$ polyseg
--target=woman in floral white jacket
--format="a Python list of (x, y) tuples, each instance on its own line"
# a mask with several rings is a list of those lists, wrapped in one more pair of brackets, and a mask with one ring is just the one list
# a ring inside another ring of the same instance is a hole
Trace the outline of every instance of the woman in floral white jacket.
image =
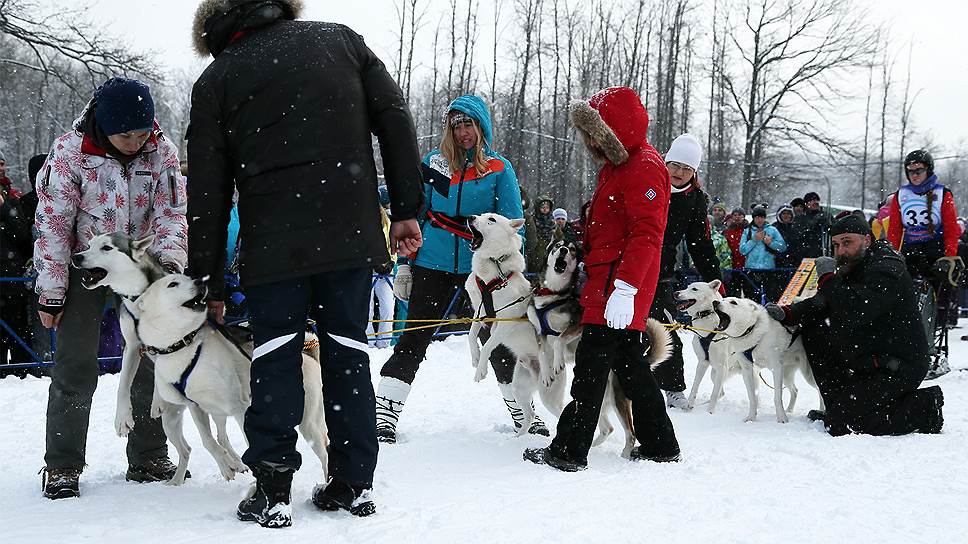
[[(82, 115), (74, 122), (73, 130), (56, 139), (35, 183), (39, 201), (35, 218), (39, 234), (34, 250), (41, 319), (46, 327), (59, 330), (52, 371), (47, 416), (47, 444), (44, 495), (51, 499), (79, 496), (78, 479), (83, 467), (91, 402), (98, 378), (97, 360), (101, 318), (109, 292), (106, 288), (84, 289), (76, 269), (68, 268), (72, 254), (85, 248), (95, 233), (122, 233), (136, 239), (151, 235), (155, 237), (150, 250), (169, 271), (182, 271), (187, 255), (186, 193), (175, 146), (165, 138), (154, 119), (154, 107), (148, 86), (134, 80), (113, 77), (99, 87)], [(168, 480), (175, 470), (167, 456), (166, 438), (159, 421), (149, 417), (153, 383), (153, 367), (147, 358), (142, 361), (132, 389), (134, 426), (128, 436), (128, 479), (142, 482)]]

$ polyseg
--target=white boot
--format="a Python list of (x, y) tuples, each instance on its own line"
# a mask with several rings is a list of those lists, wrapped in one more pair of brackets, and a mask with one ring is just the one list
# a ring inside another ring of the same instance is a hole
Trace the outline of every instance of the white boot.
[(411, 385), (397, 379), (388, 377), (382, 377), (376, 394), (376, 413), (377, 437), (380, 442), (391, 443), (396, 443), (396, 426), (400, 414), (411, 389)]
[(672, 407), (686, 410), (688, 402), (686, 397), (682, 391), (665, 391), (666, 403), (667, 407)]
[[(515, 429), (519, 429), (522, 425), (524, 415), (522, 410), (514, 397), (511, 384), (498, 383), (504, 402), (512, 418)], [(534, 419), (528, 430), (529, 434), (536, 434), (546, 436), (550, 436), (550, 432), (544, 422), (535, 414)], [(532, 401), (532, 411), (534, 406)]]

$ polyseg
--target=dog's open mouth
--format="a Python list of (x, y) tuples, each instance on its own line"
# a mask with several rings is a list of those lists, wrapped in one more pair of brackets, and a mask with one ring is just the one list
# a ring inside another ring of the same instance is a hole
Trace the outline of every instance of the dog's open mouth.
[(555, 273), (561, 274), (565, 272), (567, 268), (567, 261), (564, 255), (568, 254), (566, 251), (565, 254), (560, 256), (555, 260), (554, 269)]
[(200, 290), (196, 296), (182, 304), (182, 306), (189, 309), (197, 312), (200, 311), (206, 311), (207, 307), (205, 300), (207, 294), (207, 290)]
[(684, 311), (694, 305), (697, 301), (693, 299), (677, 299), (676, 307), (678, 311)]
[(92, 268), (80, 268), (79, 271), (81, 278), (81, 283), (83, 287), (90, 289), (97, 287), (100, 282), (105, 279), (108, 273), (106, 269), (98, 267)]
[(469, 224), (468, 227), (472, 235), (472, 239), (470, 243), (470, 250), (475, 251), (481, 247), (484, 241), (484, 236), (473, 224)]
[(730, 316), (726, 313), (722, 311), (717, 308), (715, 312), (719, 318), (719, 326), (715, 329), (718, 333), (727, 330), (731, 322)]

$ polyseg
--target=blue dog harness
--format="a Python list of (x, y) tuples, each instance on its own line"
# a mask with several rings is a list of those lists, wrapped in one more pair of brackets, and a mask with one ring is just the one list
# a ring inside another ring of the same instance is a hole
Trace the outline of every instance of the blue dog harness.
[(552, 336), (559, 337), (563, 331), (555, 331), (550, 325), (548, 321), (548, 314), (552, 311), (570, 302), (566, 297), (553, 302), (542, 308), (535, 307), (536, 314), (541, 328), (541, 335)]

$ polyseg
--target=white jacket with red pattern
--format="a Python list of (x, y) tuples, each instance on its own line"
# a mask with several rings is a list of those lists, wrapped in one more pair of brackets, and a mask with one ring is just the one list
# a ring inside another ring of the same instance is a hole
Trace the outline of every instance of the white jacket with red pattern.
[(80, 132), (86, 115), (86, 110), (74, 124), (74, 130), (57, 138), (36, 179), (36, 189), (39, 200), (35, 221), (39, 235), (34, 246), (34, 264), (38, 273), (36, 288), (41, 304), (56, 306), (64, 304), (68, 283), (68, 267), (72, 253), (86, 249), (88, 241), (96, 234), (122, 232), (136, 239), (154, 233), (155, 239), (150, 250), (165, 265), (182, 271), (187, 260), (186, 190), (175, 146), (165, 138), (156, 126), (139, 156), (126, 167), (94, 144), (93, 140)]

